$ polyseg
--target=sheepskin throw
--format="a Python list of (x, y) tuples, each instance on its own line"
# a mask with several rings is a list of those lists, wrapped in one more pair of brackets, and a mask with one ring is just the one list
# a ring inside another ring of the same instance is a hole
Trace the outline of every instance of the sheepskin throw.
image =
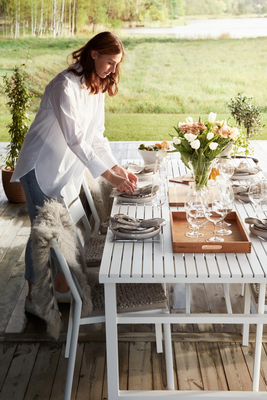
[(90, 278), (85, 268), (82, 251), (79, 247), (76, 230), (76, 227), (71, 219), (69, 214), (65, 207), (61, 203), (56, 200), (50, 200), (45, 203), (43, 207), (39, 207), (38, 214), (34, 222), (32, 230), (32, 248), (33, 264), (35, 275), (35, 282), (32, 288), (32, 299), (37, 311), (47, 323), (47, 332), (56, 339), (59, 337), (61, 325), (60, 314), (54, 307), (54, 301), (51, 278), (51, 273), (49, 265), (50, 249), (52, 246), (51, 239), (56, 238), (63, 255), (65, 258), (70, 269), (76, 277), (80, 285), (84, 295), (83, 302), (82, 316), (91, 314), (93, 308), (91, 296), (91, 288), (88, 281)]
[[(100, 176), (100, 177), (94, 179), (91, 173), (86, 168), (84, 177), (90, 191), (101, 223), (106, 222), (110, 216), (113, 200), (110, 196), (111, 190), (112, 192), (112, 187), (107, 180)], [(87, 203), (84, 198), (85, 194), (81, 192), (80, 196), (92, 228), (94, 227), (94, 219), (88, 215), (88, 208), (85, 204)], [(101, 224), (100, 228), (100, 234), (106, 234), (107, 230), (107, 227), (103, 227)]]

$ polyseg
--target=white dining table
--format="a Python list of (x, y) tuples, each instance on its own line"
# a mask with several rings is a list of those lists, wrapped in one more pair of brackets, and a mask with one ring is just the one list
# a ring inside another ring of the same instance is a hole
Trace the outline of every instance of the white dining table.
[[(266, 282), (267, 284), (267, 242), (262, 241), (256, 236), (250, 235), (252, 246), (251, 253), (173, 253), (170, 219), (170, 211), (177, 211), (178, 207), (169, 207), (168, 201), (163, 205), (161, 211), (151, 204), (120, 204), (115, 199), (112, 210), (112, 215), (122, 213), (140, 218), (149, 218), (157, 216), (161, 213), (166, 222), (161, 231), (156, 237), (142, 241), (131, 241), (115, 240), (114, 234), (109, 230), (107, 236), (99, 274), (99, 281), (105, 286), (106, 340), (108, 392), (108, 400), (127, 399), (164, 399), (169, 398), (182, 399), (201, 398), (206, 399), (229, 398), (239, 399), (266, 398), (266, 392), (258, 392), (259, 384), (261, 355), (263, 324), (267, 324), (267, 317), (264, 313)], [(153, 391), (142, 391), (137, 388), (130, 391), (119, 390), (118, 340), (117, 329), (118, 324), (140, 323), (140, 317), (133, 314), (117, 314), (116, 305), (116, 283), (145, 283), (184, 284), (189, 286), (194, 283), (211, 284), (221, 283), (227, 287), (232, 283), (245, 284), (244, 307), (244, 313), (238, 314), (230, 312), (223, 314), (193, 314), (189, 312), (157, 315), (153, 314), (145, 314), (143, 324), (151, 323), (190, 324), (195, 323), (222, 324), (243, 324), (243, 345), (247, 345), (249, 338), (249, 324), (256, 324), (256, 332), (254, 362), (253, 381), (251, 391), (230, 392), (210, 391), (183, 391), (177, 390)], [(251, 283), (260, 283), (258, 309), (254, 314), (250, 313), (250, 294), (249, 287)], [(175, 177), (187, 171), (177, 156), (168, 163), (169, 177)], [(235, 201), (235, 208), (242, 220), (248, 216), (256, 215), (252, 204), (245, 204)], [(249, 227), (245, 223), (245, 228), (249, 233)]]

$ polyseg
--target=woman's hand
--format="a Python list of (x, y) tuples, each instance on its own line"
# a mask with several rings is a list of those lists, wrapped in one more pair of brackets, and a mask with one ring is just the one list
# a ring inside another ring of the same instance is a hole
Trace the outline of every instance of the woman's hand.
[(128, 171), (120, 166), (119, 165), (115, 165), (112, 169), (115, 173), (116, 174), (125, 178), (129, 180), (129, 181), (137, 186), (138, 182), (138, 179), (136, 175), (129, 171)]
[(123, 177), (115, 174), (110, 170), (106, 170), (102, 175), (111, 185), (115, 187), (121, 192), (129, 193), (133, 194), (134, 193), (135, 185), (129, 180), (128, 179), (128, 175), (127, 177)]

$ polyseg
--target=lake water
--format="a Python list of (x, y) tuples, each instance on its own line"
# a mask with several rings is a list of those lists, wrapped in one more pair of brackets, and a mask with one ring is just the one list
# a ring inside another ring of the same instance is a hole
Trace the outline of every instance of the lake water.
[(186, 26), (179, 26), (168, 28), (135, 28), (123, 29), (124, 32), (135, 34), (162, 34), (173, 35), (178, 38), (217, 38), (223, 35), (228, 35), (233, 38), (258, 37), (267, 37), (267, 18), (252, 18), (250, 19), (221, 19), (199, 20), (188, 20)]

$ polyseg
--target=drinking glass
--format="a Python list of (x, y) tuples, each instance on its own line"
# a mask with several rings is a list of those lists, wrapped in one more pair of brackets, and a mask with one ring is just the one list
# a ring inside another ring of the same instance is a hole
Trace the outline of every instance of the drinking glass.
[(248, 196), (250, 200), (255, 206), (255, 211), (257, 215), (258, 212), (258, 206), (261, 202), (263, 199), (265, 190), (260, 180), (256, 180), (252, 181), (249, 187)]
[(225, 240), (221, 237), (218, 237), (216, 233), (217, 223), (223, 220), (227, 214), (227, 203), (221, 193), (221, 191), (219, 186), (218, 184), (216, 188), (214, 185), (211, 192), (210, 190), (208, 203), (206, 206), (205, 210), (205, 214), (206, 218), (214, 224), (214, 236), (205, 240), (208, 242), (221, 242)]
[(233, 164), (231, 159), (221, 159), (218, 164), (218, 167), (219, 173), (225, 180), (229, 180), (233, 175), (235, 170), (235, 168)]

